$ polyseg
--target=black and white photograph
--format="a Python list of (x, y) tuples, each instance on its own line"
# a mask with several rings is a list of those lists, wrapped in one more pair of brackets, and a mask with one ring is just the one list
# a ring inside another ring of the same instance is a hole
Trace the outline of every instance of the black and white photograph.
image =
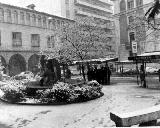
[(100, 128), (123, 127), (160, 127), (160, 0), (0, 0), (0, 128)]

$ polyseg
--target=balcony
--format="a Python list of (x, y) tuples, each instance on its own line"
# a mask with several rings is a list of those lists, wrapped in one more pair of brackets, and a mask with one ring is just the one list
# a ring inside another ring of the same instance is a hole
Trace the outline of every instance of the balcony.
[(98, 10), (107, 12), (111, 14), (113, 14), (113, 10), (104, 8), (105, 7), (101, 7), (97, 5), (94, 5), (90, 3), (80, 0), (75, 0), (75, 5), (80, 5), (84, 6)]
[(107, 20), (108, 20), (108, 17), (96, 15), (96, 14), (91, 13), (80, 10), (76, 10), (75, 13), (77, 15), (88, 16), (92, 16), (96, 18)]

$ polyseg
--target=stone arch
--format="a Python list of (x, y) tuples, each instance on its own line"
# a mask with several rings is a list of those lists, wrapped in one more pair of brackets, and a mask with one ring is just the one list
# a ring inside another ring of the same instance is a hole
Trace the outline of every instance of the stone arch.
[(35, 74), (39, 71), (38, 66), (39, 60), (39, 56), (37, 54), (33, 54), (33, 56), (32, 54), (28, 60), (28, 70), (34, 73)]
[(25, 71), (26, 69), (26, 63), (25, 59), (22, 55), (18, 54), (13, 54), (15, 55), (12, 55), (9, 61), (9, 75), (12, 76), (19, 74), (21, 72)]
[(5, 58), (4, 57), (0, 55), (1, 63), (2, 66), (4, 66), (4, 70), (3, 68), (4, 73), (6, 73), (7, 64)]

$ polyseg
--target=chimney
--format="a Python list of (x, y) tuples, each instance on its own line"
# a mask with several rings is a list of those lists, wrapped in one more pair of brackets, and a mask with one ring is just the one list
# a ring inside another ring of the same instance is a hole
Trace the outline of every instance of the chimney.
[(35, 6), (34, 4), (31, 4), (26, 7), (29, 9), (34, 10)]

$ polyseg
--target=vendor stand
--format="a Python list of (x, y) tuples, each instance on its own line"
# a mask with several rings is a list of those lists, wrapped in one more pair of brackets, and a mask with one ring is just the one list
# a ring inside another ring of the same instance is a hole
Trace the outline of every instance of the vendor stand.
[[(141, 63), (145, 70), (146, 68), (146, 63), (155, 63), (159, 62), (160, 58), (160, 52), (158, 51), (154, 52), (147, 52), (140, 55), (129, 57), (128, 56), (128, 60), (132, 60), (136, 63), (136, 67), (138, 67), (138, 63)], [(160, 88), (160, 83), (158, 78), (158, 74), (156, 77), (149, 78), (151, 77), (146, 77), (146, 72), (145, 75), (146, 87), (153, 88)], [(136, 74), (139, 75), (139, 73)]]

